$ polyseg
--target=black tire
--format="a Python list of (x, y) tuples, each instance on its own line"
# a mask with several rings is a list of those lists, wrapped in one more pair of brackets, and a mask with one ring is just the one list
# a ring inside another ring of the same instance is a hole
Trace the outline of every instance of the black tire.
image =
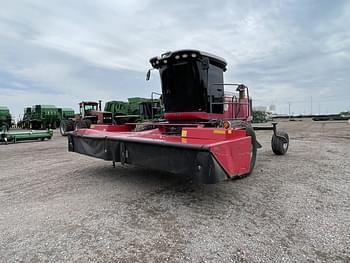
[(277, 137), (275, 134), (273, 134), (271, 142), (272, 151), (277, 155), (283, 155), (288, 151), (289, 145), (289, 137), (287, 133), (282, 131), (278, 131), (277, 133)]
[(250, 126), (246, 126), (246, 132), (248, 136), (251, 136), (252, 149), (251, 156), (251, 160), (249, 173), (244, 176), (246, 176), (250, 175), (253, 171), (255, 166), (257, 154), (257, 144), (256, 135), (254, 129), (249, 125)]
[(69, 127), (68, 120), (61, 120), (60, 125), (60, 132), (62, 136), (66, 136), (68, 131), (69, 131), (68, 129)]
[(69, 131), (73, 131), (75, 127), (75, 123), (74, 120), (68, 119), (67, 122), (67, 133)]
[(88, 125), (86, 121), (85, 120), (81, 120), (81, 121), (76, 122), (75, 127), (77, 129), (84, 129), (88, 128), (87, 124)]
[(82, 128), (81, 127), (81, 121), (77, 121), (75, 124), (75, 130)]
[(90, 128), (92, 123), (93, 122), (89, 119), (86, 119), (82, 121), (85, 121), (87, 129), (88, 128)]

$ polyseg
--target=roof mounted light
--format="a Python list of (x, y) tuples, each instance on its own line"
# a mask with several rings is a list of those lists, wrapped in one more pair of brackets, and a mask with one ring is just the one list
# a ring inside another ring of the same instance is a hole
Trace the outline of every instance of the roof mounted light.
[(166, 58), (164, 61), (163, 59), (163, 63), (166, 64), (167, 62)]
[(179, 59), (180, 57), (181, 56), (177, 55), (176, 54), (175, 59)]
[(193, 53), (192, 52), (191, 57), (196, 58), (197, 56), (197, 54)]
[(186, 54), (182, 54), (183, 59), (184, 58), (187, 58), (188, 56), (188, 54), (184, 53)]

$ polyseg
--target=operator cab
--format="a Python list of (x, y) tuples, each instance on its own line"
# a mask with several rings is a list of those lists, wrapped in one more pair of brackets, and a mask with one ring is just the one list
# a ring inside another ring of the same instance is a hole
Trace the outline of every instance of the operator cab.
[(163, 54), (159, 57), (155, 57), (150, 60), (152, 67), (159, 70), (160, 74), (162, 91), (162, 97), (166, 113), (194, 113), (223, 114), (224, 108), (224, 98), (223, 73), (226, 69), (227, 64), (224, 59), (211, 54), (196, 50), (180, 50), (173, 52), (168, 52)]
[(91, 111), (97, 111), (99, 106), (99, 103), (95, 102), (88, 102), (82, 101), (84, 102), (79, 103), (80, 113), (83, 119), (84, 118), (88, 116), (91, 115)]

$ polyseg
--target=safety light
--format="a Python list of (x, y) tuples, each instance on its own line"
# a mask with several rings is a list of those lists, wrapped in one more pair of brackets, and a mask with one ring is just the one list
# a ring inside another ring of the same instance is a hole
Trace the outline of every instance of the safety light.
[(193, 53), (190, 55), (194, 58), (198, 57), (197, 56), (195, 53)]
[(188, 54), (183, 54), (182, 56), (183, 58), (187, 58), (188, 56)]
[(181, 56), (177, 55), (176, 54), (175, 59), (179, 59), (180, 57)]

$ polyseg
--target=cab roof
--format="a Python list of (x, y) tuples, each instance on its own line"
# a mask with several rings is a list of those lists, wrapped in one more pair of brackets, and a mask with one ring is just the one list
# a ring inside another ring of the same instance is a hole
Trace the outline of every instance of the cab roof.
[(98, 105), (98, 102), (88, 101), (83, 101), (79, 103), (79, 105), (86, 104), (94, 105)]
[(151, 65), (155, 68), (160, 68), (160, 67), (172, 62), (184, 60), (195, 59), (199, 59), (208, 58), (210, 63), (217, 66), (221, 68), (225, 71), (226, 69), (227, 63), (225, 59), (215, 55), (205, 52), (198, 50), (186, 49), (182, 49), (184, 50), (171, 51), (161, 54), (161, 56), (154, 57), (150, 59), (150, 61)]

